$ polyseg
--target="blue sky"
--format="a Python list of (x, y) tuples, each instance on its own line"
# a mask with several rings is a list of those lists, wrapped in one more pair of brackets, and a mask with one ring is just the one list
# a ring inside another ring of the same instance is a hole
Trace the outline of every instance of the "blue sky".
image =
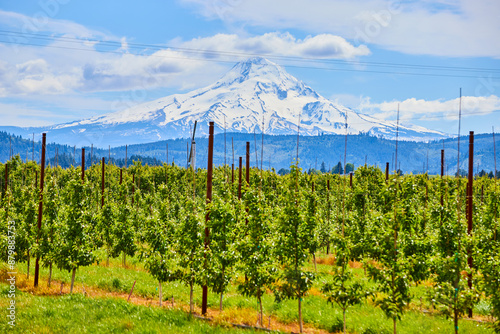
[(311, 0), (307, 1), (263, 0), (89, 1), (63, 0), (10, 1), (0, 1), (0, 125), (33, 126), (61, 123), (114, 111), (171, 94), (188, 91), (214, 82), (237, 62), (252, 55), (262, 55), (279, 64), (324, 96), (361, 112), (386, 119), (395, 119), (398, 103), (400, 107), (402, 121), (453, 134), (457, 133), (458, 95), (462, 87), (463, 134), (471, 130), (480, 133), (500, 130), (500, 3), (495, 0), (445, 0), (397, 1), (375, 0)]

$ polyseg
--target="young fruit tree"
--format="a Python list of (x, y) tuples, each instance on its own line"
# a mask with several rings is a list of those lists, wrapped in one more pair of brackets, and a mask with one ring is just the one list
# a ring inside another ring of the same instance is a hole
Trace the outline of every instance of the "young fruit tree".
[(292, 299), (298, 300), (298, 313), (300, 332), (303, 333), (302, 310), (302, 300), (312, 286), (315, 277), (314, 273), (307, 271), (304, 266), (315, 245), (314, 235), (316, 220), (306, 218), (304, 213), (308, 208), (304, 208), (303, 197), (298, 185), (301, 174), (300, 169), (295, 165), (291, 165), (291, 172), (288, 176), (288, 186), (283, 195), (283, 209), (278, 216), (278, 239), (275, 249), (277, 257), (281, 266), (281, 271), (275, 294), (277, 300)]
[(73, 168), (71, 180), (66, 185), (62, 196), (68, 200), (62, 208), (63, 222), (58, 232), (59, 236), (56, 247), (55, 261), (58, 267), (64, 270), (72, 271), (71, 286), (70, 291), (72, 294), (77, 269), (82, 266), (87, 266), (93, 263), (95, 258), (94, 251), (95, 230), (94, 225), (96, 223), (92, 212), (89, 210), (91, 197), (91, 188), (80, 180), (77, 170)]
[(245, 296), (257, 298), (259, 309), (259, 320), (260, 326), (263, 326), (263, 313), (262, 298), (275, 279), (276, 268), (273, 260), (272, 251), (274, 244), (271, 235), (270, 209), (266, 207), (263, 195), (259, 195), (257, 190), (249, 188), (245, 191), (244, 198), (244, 202), (247, 209), (246, 216), (246, 221), (243, 219), (239, 221), (238, 229), (240, 237), (237, 242), (237, 247), (240, 258), (240, 264), (241, 270), (245, 275), (245, 280), (238, 284), (238, 291)]

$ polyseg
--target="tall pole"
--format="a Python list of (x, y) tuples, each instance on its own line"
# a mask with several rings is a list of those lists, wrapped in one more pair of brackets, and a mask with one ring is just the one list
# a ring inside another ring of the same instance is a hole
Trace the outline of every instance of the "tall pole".
[(4, 190), (4, 197), (5, 197), (7, 192), (8, 186), (8, 162), (6, 162), (5, 165), (5, 173)]
[[(46, 140), (46, 133), (43, 133), (42, 137), (41, 172), (40, 180), (39, 201), (38, 215), (37, 228), (37, 245), (39, 242), (43, 211), (43, 190), (44, 184), (45, 162)], [(35, 266), (34, 287), (38, 287), (39, 277), (39, 264), (40, 256), (41, 255), (37, 254)]]
[(224, 173), (225, 175), (226, 167), (226, 117), (224, 114)]
[(298, 167), (299, 146), (299, 142), (300, 126), (300, 122), (301, 114), (299, 110), (298, 122), (297, 127), (298, 125), (297, 132), (297, 139), (296, 156), (296, 163)]
[(36, 160), (34, 158), (35, 145), (34, 134), (34, 133), (33, 134), (33, 141), (32, 156), (32, 161)]
[(444, 175), (444, 167), (445, 155), (445, 151), (443, 148), (441, 151), (441, 171), (440, 173), (441, 179)]
[(232, 185), (234, 182), (234, 146), (233, 137), (231, 138), (232, 146)]
[[(461, 179), (460, 172), (460, 145), (461, 123), (461, 108), (462, 92), (460, 87), (459, 110), (458, 130), (457, 143), (457, 171), (456, 175), (457, 181), (457, 225), (460, 229), (461, 223), (461, 207), (460, 184)], [(456, 277), (454, 281), (454, 285), (455, 291), (458, 291), (459, 283), (461, 279), (461, 274), (459, 270), (456, 270)], [(457, 312), (454, 312), (454, 318), (455, 334), (459, 333), (458, 332), (458, 316)], [(461, 246), (461, 235), (459, 232), (458, 237), (458, 250)], [(457, 303), (457, 294), (454, 298), (454, 303)]]
[(194, 140), (192, 143), (191, 150), (192, 154), (191, 159), (191, 166), (194, 172), (195, 170), (196, 172), (196, 143)]
[[(469, 169), (468, 173), (467, 196), (467, 221), (468, 219), (467, 233), (469, 236), (472, 234), (473, 224), (473, 167), (474, 145), (474, 132), (470, 130), (469, 141)], [(467, 260), (469, 268), (473, 268), (472, 250), (470, 248), (466, 250), (468, 255), (468, 260)], [(469, 273), (468, 278), (468, 285), (469, 289), (472, 289), (472, 273)], [(468, 315), (470, 319), (472, 316), (472, 308), (468, 308)]]
[(241, 199), (241, 195), (242, 181), (242, 157), (239, 157), (239, 175), (238, 192), (238, 199)]
[(261, 168), (261, 173), (262, 175), (263, 161), (263, 155), (264, 139), (264, 128), (265, 124), (264, 121), (264, 117), (263, 115), (262, 128), (261, 145), (261, 163), (260, 170)]
[(165, 172), (166, 176), (165, 174), (165, 183), (167, 187), (168, 185), (168, 143), (166, 143), (166, 164), (165, 168), (166, 167)]
[(231, 168), (232, 172), (231, 173), (231, 184), (235, 183), (234, 182), (234, 163), (232, 163)]
[[(441, 170), (440, 174), (441, 178), (442, 179), (444, 175), (444, 169), (445, 153), (443, 148), (441, 151)], [(440, 201), (442, 207), (444, 204), (443, 195), (443, 191), (441, 191), (441, 196)]]
[[(212, 190), (213, 168), (213, 157), (214, 135), (214, 122), (209, 122), (209, 137), (208, 154), (207, 177), (207, 192), (206, 199), (207, 203), (210, 203), (212, 199)], [(202, 314), (205, 315), (207, 311), (208, 292), (208, 288), (205, 282), (202, 288)], [(208, 248), (209, 242), (209, 229), (207, 225), (205, 228), (205, 252)], [(206, 217), (206, 222), (210, 221), (210, 216), (207, 210)]]
[[(497, 189), (497, 172), (496, 153), (495, 130), (493, 126), (492, 126), (493, 146), (494, 152), (493, 150), (494, 156), (494, 192), (496, 195)], [(494, 220), (495, 224), (494, 231), (494, 239), (496, 242), (497, 238), (497, 213), (496, 206), (495, 204), (494, 213)]]
[(82, 181), (84, 181), (85, 171), (85, 148), (82, 148), (82, 153), (81, 170), (81, 177)]
[(387, 182), (389, 178), (389, 162), (386, 162), (385, 176), (386, 180)]
[(101, 209), (104, 205), (104, 199), (105, 181), (105, 159), (106, 158), (102, 157), (102, 166), (101, 189)]
[(250, 142), (246, 142), (246, 180), (247, 186), (249, 186), (250, 170)]
[[(395, 165), (397, 169), (398, 167), (398, 146), (399, 128), (399, 113), (400, 113), (399, 109), (399, 105), (398, 103), (397, 116), (397, 120), (396, 139), (395, 156)], [(396, 175), (399, 175), (399, 170), (396, 170)]]
[[(430, 172), (429, 171), (429, 147), (428, 147), (427, 146), (427, 150), (426, 165), (426, 173)], [(429, 143), (428, 145), (429, 146)]]

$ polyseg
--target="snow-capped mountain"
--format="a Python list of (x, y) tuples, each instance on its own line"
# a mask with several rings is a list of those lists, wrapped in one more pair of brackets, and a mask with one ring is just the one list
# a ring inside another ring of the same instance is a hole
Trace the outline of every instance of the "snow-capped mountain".
[[(208, 123), (214, 120), (217, 134), (225, 128), (227, 132), (233, 132), (277, 134), (296, 134), (298, 121), (300, 120), (300, 135), (337, 134), (345, 134), (346, 114), (348, 126), (347, 130), (349, 134), (367, 133), (392, 138), (396, 136), (396, 123), (377, 119), (368, 115), (364, 115), (324, 98), (302, 82), (289, 74), (280, 66), (263, 58), (255, 57), (237, 64), (219, 80), (212, 85), (183, 94), (175, 94), (123, 110), (88, 119), (52, 126), (45, 129), (51, 141), (73, 145), (115, 146), (156, 141), (158, 140), (189, 137), (191, 128), (198, 120), (197, 136), (204, 136), (208, 134)], [(443, 137), (443, 133), (415, 126), (399, 125), (399, 137), (403, 140), (427, 140)], [(34, 129), (25, 129), (30, 134)]]

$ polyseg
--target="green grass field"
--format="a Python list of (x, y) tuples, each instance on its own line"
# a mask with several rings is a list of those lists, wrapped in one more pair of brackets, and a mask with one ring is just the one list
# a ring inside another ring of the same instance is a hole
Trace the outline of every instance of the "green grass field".
[[(230, 327), (229, 322), (256, 326), (258, 306), (256, 300), (239, 295), (234, 284), (224, 298), (224, 310), (220, 315), (217, 311), (219, 304), (219, 296), (209, 292), (208, 306), (215, 321), (208, 322), (191, 317), (185, 310), (189, 302), (189, 288), (179, 282), (162, 284), (165, 308), (158, 308), (158, 283), (145, 271), (137, 258), (127, 258), (127, 268), (121, 267), (121, 259), (111, 259), (109, 267), (105, 267), (103, 262), (77, 270), (75, 293), (69, 296), (70, 273), (54, 269), (52, 278), (54, 282), (52, 291), (59, 291), (60, 281), (65, 282), (63, 296), (46, 291), (48, 268), (41, 268), (40, 293), (32, 294), (29, 286), (16, 294), (17, 316), (16, 326), (10, 329), (4, 316), (0, 326), (0, 332), (27, 333), (248, 333), (252, 331)], [(303, 314), (306, 332), (342, 332), (342, 312), (340, 308), (327, 303), (326, 299), (319, 292), (323, 283), (328, 280), (330, 265), (318, 264), (318, 275), (314, 287), (303, 303)], [(398, 325), (398, 333), (448, 333), (453, 331), (453, 321), (431, 312), (426, 313), (431, 307), (425, 298), (426, 286), (412, 287), (414, 300)], [(347, 313), (347, 329), (349, 333), (392, 333), (392, 321), (386, 318), (381, 310), (366, 302), (361, 305), (350, 308)], [(265, 318), (264, 325), (268, 324), (268, 316), (272, 317), (272, 329), (281, 328), (289, 332), (295, 330), (297, 315), (297, 301), (275, 302), (272, 293), (268, 293), (263, 300)], [(485, 323), (462, 319), (459, 325), (460, 333), (493, 333)], [(0, 304), (5, 313), (9, 300), (7, 294), (8, 286), (2, 278)], [(482, 315), (481, 319), (487, 319), (488, 303), (480, 303), (475, 310), (475, 314)], [(134, 297), (143, 301), (127, 303), (126, 298), (135, 279)], [(89, 291), (109, 292), (108, 296), (84, 296), (83, 288)], [(194, 302), (198, 307), (201, 303), (201, 288), (196, 287)], [(355, 269), (356, 277), (370, 286), (361, 269)], [(19, 277), (26, 277), (26, 264), (18, 264)], [(173, 296), (174, 308), (170, 307)], [(143, 300), (149, 300), (148, 306)], [(310, 271), (315, 268), (310, 264)]]

